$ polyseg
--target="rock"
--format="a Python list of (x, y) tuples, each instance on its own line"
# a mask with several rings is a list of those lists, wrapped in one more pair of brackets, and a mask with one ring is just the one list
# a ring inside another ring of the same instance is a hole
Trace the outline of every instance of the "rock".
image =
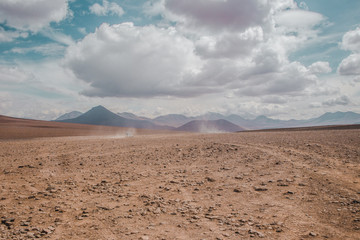
[(263, 238), (266, 236), (262, 233), (251, 229), (247, 232), (252, 236), (258, 236), (259, 238)]
[(314, 237), (318, 235), (317, 234), (313, 232), (310, 232), (309, 235), (310, 236)]
[(6, 218), (2, 217), (1, 222), (3, 224), (9, 228), (10, 229), (14, 223), (15, 219), (13, 218)]
[(30, 224), (30, 222), (26, 221), (21, 221), (20, 224), (20, 226), (29, 226)]
[(239, 189), (237, 188), (236, 187), (233, 191), (237, 193), (243, 192)]
[(206, 177), (206, 180), (210, 182), (215, 182), (215, 179), (210, 177)]
[(18, 166), (18, 168), (36, 168), (34, 166), (30, 165), (22, 165)]
[(260, 238), (264, 238), (265, 236), (263, 233), (259, 232), (257, 232), (258, 237)]
[(60, 206), (55, 206), (54, 210), (57, 212), (62, 213), (63, 213), (63, 211)]
[(107, 211), (112, 210), (108, 207), (104, 206), (97, 206), (98, 209), (99, 207), (99, 209)]
[(288, 192), (284, 193), (284, 195), (293, 195), (295, 193), (291, 191), (286, 191)]
[(42, 232), (40, 233), (45, 235), (50, 233), (52, 232), (48, 229), (44, 229), (41, 231)]
[(48, 230), (52, 232), (55, 231), (55, 227), (51, 226), (50, 227), (49, 225)]
[(266, 191), (269, 189), (262, 187), (254, 187), (254, 190), (257, 191)]
[(29, 232), (25, 235), (27, 235), (27, 237), (32, 239), (35, 238), (35, 234), (31, 232)]

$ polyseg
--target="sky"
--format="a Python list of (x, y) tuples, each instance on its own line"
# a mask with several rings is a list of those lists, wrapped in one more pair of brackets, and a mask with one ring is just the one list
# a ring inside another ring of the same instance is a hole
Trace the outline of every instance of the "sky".
[(348, 111), (360, 112), (360, 1), (355, 0), (180, 0), (6, 0), (0, 0), (0, 115), (48, 120), (54, 119), (60, 115), (75, 110), (84, 112), (97, 105), (102, 105), (114, 112), (129, 112), (149, 117), (173, 113), (195, 116), (209, 112), (228, 114), (238, 114), (243, 117), (252, 118), (261, 115), (279, 119), (304, 119), (319, 116), (325, 112)]

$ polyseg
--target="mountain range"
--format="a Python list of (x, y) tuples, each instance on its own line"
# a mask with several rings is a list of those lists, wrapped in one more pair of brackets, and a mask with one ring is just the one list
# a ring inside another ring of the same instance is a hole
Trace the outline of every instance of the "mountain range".
[(187, 123), (177, 128), (176, 130), (180, 131), (195, 132), (210, 133), (231, 132), (236, 132), (245, 130), (245, 129), (228, 121), (223, 119), (218, 119), (220, 120), (194, 120)]
[(55, 120), (58, 121), (65, 120), (69, 119), (72, 119), (78, 117), (84, 113), (77, 111), (73, 111), (62, 115)]
[(157, 129), (172, 130), (172, 127), (164, 126), (160, 126), (153, 123), (145, 120), (131, 119), (126, 118), (112, 112), (102, 106), (97, 106), (75, 118), (63, 120), (55, 120), (59, 122), (74, 123), (85, 124), (100, 125), (109, 126), (128, 127), (132, 128), (153, 129)]
[(54, 120), (61, 122), (77, 123), (99, 125), (153, 129), (176, 130), (181, 131), (204, 132), (232, 132), (244, 130), (255, 130), (264, 129), (285, 128), (335, 125), (360, 124), (360, 114), (352, 112), (345, 112), (325, 113), (319, 117), (303, 120), (282, 120), (269, 118), (265, 116), (259, 116), (253, 119), (246, 119), (238, 115), (232, 114), (227, 116), (217, 113), (210, 112), (206, 114), (194, 117), (189, 117), (179, 114), (172, 114), (160, 116), (152, 119), (126, 112), (116, 114), (101, 106), (97, 106), (85, 113), (76, 112), (76, 111), (65, 114)]

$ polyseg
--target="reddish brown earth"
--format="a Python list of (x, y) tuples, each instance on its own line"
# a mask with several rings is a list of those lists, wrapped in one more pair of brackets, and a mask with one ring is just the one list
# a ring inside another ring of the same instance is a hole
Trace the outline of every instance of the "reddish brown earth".
[[(0, 239), (29, 239), (36, 238), (59, 239), (262, 239), (360, 239), (360, 130), (287, 131), (277, 132), (249, 132), (230, 134), (211, 134), (163, 133), (137, 132), (131, 137), (121, 134), (109, 136), (48, 137), (16, 140), (9, 132), (0, 142)], [(47, 127), (42, 134), (58, 136), (59, 132)], [(28, 128), (39, 129), (39, 125), (31, 127), (18, 124), (26, 133)], [(4, 122), (0, 127), (0, 135), (4, 136)], [(65, 131), (68, 125), (56, 126)], [(40, 137), (38, 132), (26, 136)], [(74, 133), (74, 128), (67, 133)]]
[(105, 136), (124, 135), (136, 132), (140, 134), (156, 134), (167, 133), (167, 131), (155, 131), (143, 129), (131, 129), (118, 127), (100, 126), (93, 125), (79, 124), (64, 123), (44, 121), (23, 119), (19, 118), (14, 118), (0, 115), (0, 139), (25, 139), (45, 137), (79, 136)]

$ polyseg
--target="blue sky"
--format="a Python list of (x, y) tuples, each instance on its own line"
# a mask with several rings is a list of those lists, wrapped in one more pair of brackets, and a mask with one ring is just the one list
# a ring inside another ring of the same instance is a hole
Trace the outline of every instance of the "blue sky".
[(319, 0), (315, 1), (297, 0), (200, 0), (196, 1), (156, 0), (147, 1), (141, 0), (31, 0), (25, 1), (1, 0), (0, 8), (0, 114), (11, 116), (50, 120), (66, 112), (75, 110), (84, 111), (100, 103), (115, 112), (130, 112), (151, 117), (162, 114), (177, 113), (188, 115), (198, 115), (209, 111), (227, 114), (234, 113), (248, 118), (260, 115), (284, 119), (314, 117), (326, 112), (343, 111), (360, 111), (360, 0)]

